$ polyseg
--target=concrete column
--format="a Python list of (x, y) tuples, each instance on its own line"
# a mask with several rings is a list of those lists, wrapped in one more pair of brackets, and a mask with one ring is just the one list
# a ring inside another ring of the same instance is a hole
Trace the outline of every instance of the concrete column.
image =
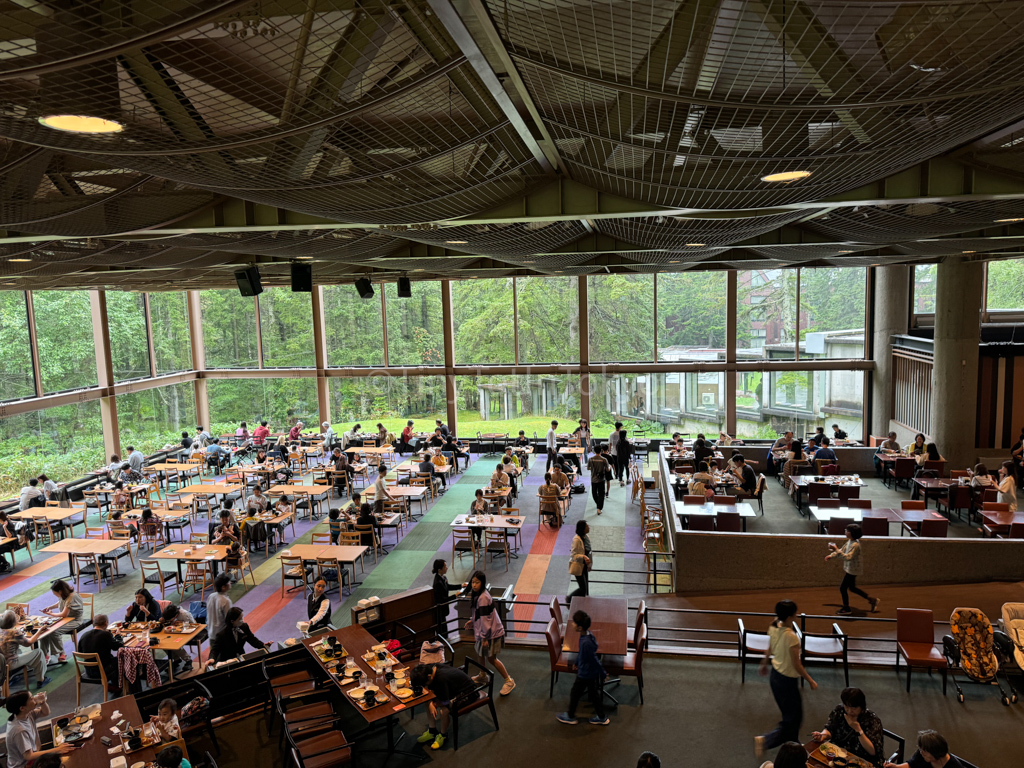
[(892, 406), (892, 368), (890, 346), (890, 337), (895, 334), (906, 334), (908, 329), (910, 281), (913, 267), (904, 265), (875, 267), (873, 332), (873, 355), (875, 366), (871, 396), (871, 417), (870, 432), (864, 435), (865, 442), (870, 435), (885, 435), (889, 432)]
[(976, 462), (976, 419), (980, 330), (984, 277), (983, 262), (970, 261), (960, 257), (948, 257), (938, 265), (937, 275), (934, 347), (933, 387), (930, 414), (930, 436), (948, 462), (947, 468), (962, 469)]

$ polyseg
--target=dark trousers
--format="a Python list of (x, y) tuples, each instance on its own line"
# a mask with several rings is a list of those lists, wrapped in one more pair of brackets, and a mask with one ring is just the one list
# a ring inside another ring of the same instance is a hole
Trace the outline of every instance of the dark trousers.
[(791, 678), (781, 674), (773, 668), (770, 674), (770, 687), (774, 698), (781, 712), (782, 719), (772, 731), (764, 736), (765, 740), (764, 749), (771, 749), (789, 741), (800, 741), (799, 736), (800, 727), (802, 722), (802, 702), (799, 689), (799, 678)]
[(623, 478), (623, 474), (626, 464), (626, 457), (621, 457), (617, 455), (613, 457), (612, 456), (614, 469), (615, 479), (621, 481)]
[(844, 577), (841, 583), (840, 588), (844, 607), (849, 607), (849, 592), (852, 592), (870, 601), (871, 597), (865, 592), (856, 586), (856, 575), (844, 573)]
[(578, 705), (585, 691), (597, 715), (601, 720), (605, 719), (605, 712), (603, 705), (602, 696), (598, 679), (584, 679), (577, 677), (573, 684), (570, 694), (570, 700), (568, 710), (568, 716), (574, 717)]
[(557, 449), (547, 448), (547, 460), (546, 467), (545, 471), (549, 471), (557, 456)]
[(603, 477), (599, 480), (592, 479), (591, 492), (597, 508), (599, 510), (603, 510), (606, 493), (606, 481)]
[(578, 587), (569, 594), (568, 597), (580, 596), (585, 597), (589, 595), (589, 574), (585, 569), (582, 574), (575, 576)]

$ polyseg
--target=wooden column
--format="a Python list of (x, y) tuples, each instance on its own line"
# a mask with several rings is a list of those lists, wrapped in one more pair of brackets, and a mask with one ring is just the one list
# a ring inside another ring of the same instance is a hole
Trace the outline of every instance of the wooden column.
[(444, 347), (444, 358), (448, 425), (451, 431), (458, 436), (456, 379), (454, 373), (454, 332), (450, 281), (442, 279), (441, 284), (442, 312), (442, 328)]
[(210, 427), (210, 412), (207, 381), (205, 377), (205, 350), (202, 326), (200, 297), (198, 291), (189, 291), (187, 295), (187, 306), (192, 354), (192, 364), (196, 374), (194, 385), (197, 421), (205, 427)]
[[(737, 303), (737, 270), (728, 270), (727, 275), (727, 317), (726, 340), (726, 362), (732, 364), (736, 363)], [(732, 368), (725, 372), (726, 432), (735, 437), (737, 428), (736, 403), (737, 379), (736, 369)]]
[(154, 332), (153, 328), (149, 293), (143, 293), (145, 320), (147, 332), (147, 339), (150, 376), (155, 378), (157, 375), (157, 366), (155, 356)]
[(330, 410), (329, 383), (326, 373), (327, 365), (327, 357), (325, 319), (325, 315), (323, 303), (323, 286), (314, 286), (312, 293), (312, 311), (315, 363), (317, 371), (317, 394), (319, 419), (318, 426), (324, 422), (332, 422)]
[(26, 291), (25, 295), (30, 345), (30, 350), (32, 363), (34, 384), (36, 397), (43, 397), (43, 383), (42, 385), (37, 332), (35, 323), (33, 298), (31, 291)]
[(114, 454), (121, 455), (116, 404), (116, 399), (113, 393), (114, 378), (110, 348), (110, 337), (105, 295), (103, 291), (90, 290), (89, 294), (90, 300), (98, 385), (103, 394), (100, 399), (101, 419), (105, 453), (107, 457)]
[(578, 319), (579, 341), (580, 382), (581, 403), (580, 401), (580, 417), (590, 422), (590, 383), (588, 293), (588, 282), (586, 274), (578, 277)]

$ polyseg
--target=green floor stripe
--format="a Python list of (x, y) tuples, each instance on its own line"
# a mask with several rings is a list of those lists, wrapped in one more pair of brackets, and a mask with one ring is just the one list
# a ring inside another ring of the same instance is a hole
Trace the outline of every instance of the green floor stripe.
[(399, 550), (413, 550), (435, 552), (442, 546), (450, 534), (450, 524), (446, 522), (433, 522), (422, 520), (402, 538)]

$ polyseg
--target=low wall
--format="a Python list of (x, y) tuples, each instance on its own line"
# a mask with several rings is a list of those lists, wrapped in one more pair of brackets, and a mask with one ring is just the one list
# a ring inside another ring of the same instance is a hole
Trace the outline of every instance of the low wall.
[[(681, 531), (675, 533), (675, 587), (678, 592), (703, 592), (834, 586), (842, 579), (841, 561), (824, 561), (829, 540), (840, 544), (844, 537), (813, 535), (713, 533)], [(1024, 580), (1024, 540), (931, 539), (894, 536), (890, 537), (864, 537), (863, 542), (864, 584), (929, 584)]]
[[(842, 472), (874, 476), (873, 456), (876, 450), (869, 447), (840, 447), (834, 449)], [(734, 446), (743, 455), (745, 460), (752, 460), (757, 462), (755, 466), (758, 472), (764, 472), (767, 466), (768, 445), (758, 445), (754, 446)], [(732, 448), (723, 450), (723, 455), (730, 456)]]

